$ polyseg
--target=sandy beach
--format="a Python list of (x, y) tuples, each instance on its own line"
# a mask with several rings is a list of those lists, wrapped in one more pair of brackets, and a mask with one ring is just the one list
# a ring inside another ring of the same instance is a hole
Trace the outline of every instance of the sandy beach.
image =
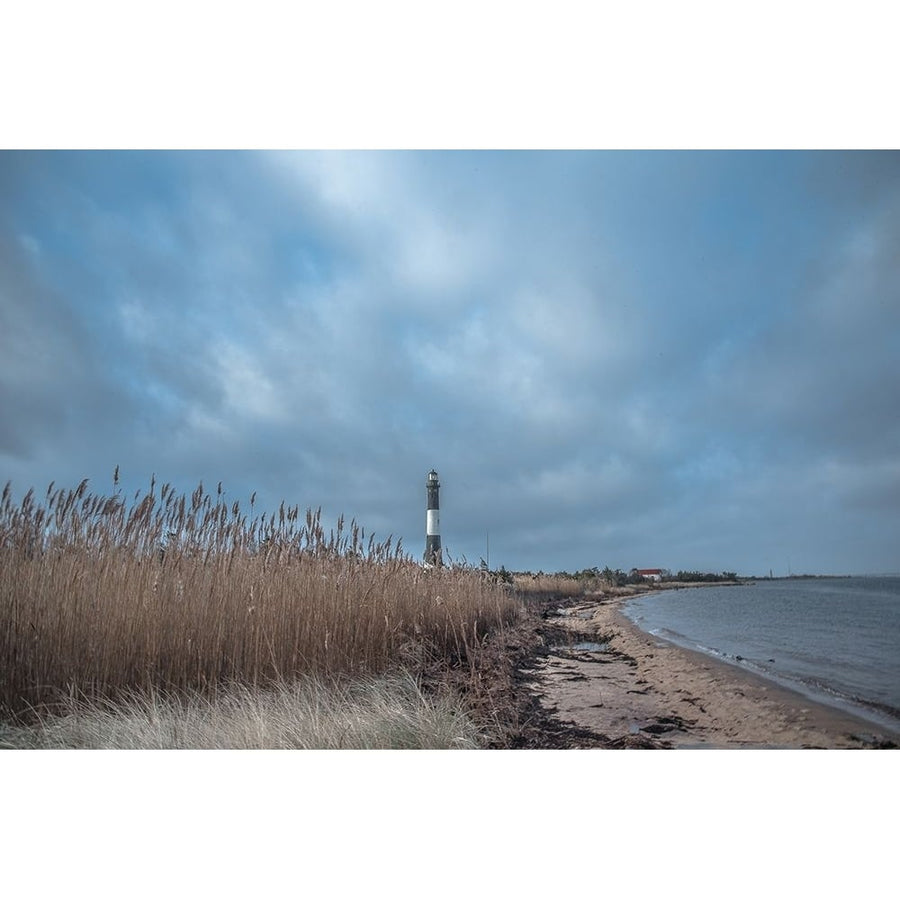
[(542, 707), (561, 721), (603, 736), (611, 745), (624, 747), (717, 748), (859, 748), (900, 744), (900, 734), (841, 710), (817, 702), (737, 666), (677, 646), (642, 631), (621, 613), (622, 598), (585, 598), (557, 610), (547, 621), (553, 634), (547, 653), (536, 658), (525, 673)]

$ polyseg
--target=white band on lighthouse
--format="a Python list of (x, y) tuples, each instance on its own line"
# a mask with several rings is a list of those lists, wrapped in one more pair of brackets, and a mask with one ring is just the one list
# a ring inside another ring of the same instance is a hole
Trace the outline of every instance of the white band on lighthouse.
[(439, 510), (435, 509), (428, 509), (426, 516), (426, 535), (431, 536), (440, 535), (439, 518)]

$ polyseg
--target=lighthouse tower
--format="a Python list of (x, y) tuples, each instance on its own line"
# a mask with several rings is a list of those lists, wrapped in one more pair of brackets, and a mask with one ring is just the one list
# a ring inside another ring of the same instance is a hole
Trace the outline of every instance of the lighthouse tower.
[(426, 565), (440, 566), (442, 562), (439, 513), (439, 490), (440, 486), (437, 473), (432, 469), (427, 476), (426, 483), (427, 502), (426, 507), (426, 539), (424, 559)]

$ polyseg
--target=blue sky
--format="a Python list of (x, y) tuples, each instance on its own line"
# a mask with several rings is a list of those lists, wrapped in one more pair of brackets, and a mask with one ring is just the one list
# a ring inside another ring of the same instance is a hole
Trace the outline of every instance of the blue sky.
[(490, 532), (491, 564), (529, 570), (657, 566), (751, 573), (896, 571), (900, 569), (900, 159), (896, 152), (627, 151), (525, 152), (49, 152), (7, 151), (0, 153), (0, 474), (18, 492), (88, 478), (105, 491), (118, 464), (128, 488), (146, 488), (152, 474), (185, 490), (221, 481), (230, 498), (275, 506), (282, 500), (354, 518), (378, 536), (395, 535), (417, 556), (424, 547), (424, 475), (434, 466), (442, 476), (442, 541), (451, 554), (478, 563)]

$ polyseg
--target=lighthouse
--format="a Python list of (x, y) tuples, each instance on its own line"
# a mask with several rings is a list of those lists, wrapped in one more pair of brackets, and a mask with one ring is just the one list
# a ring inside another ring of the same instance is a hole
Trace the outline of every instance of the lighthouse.
[(439, 490), (440, 486), (437, 473), (432, 469), (428, 474), (426, 480), (426, 493), (427, 497), (426, 512), (426, 539), (424, 559), (426, 565), (440, 566), (442, 562), (439, 513)]

